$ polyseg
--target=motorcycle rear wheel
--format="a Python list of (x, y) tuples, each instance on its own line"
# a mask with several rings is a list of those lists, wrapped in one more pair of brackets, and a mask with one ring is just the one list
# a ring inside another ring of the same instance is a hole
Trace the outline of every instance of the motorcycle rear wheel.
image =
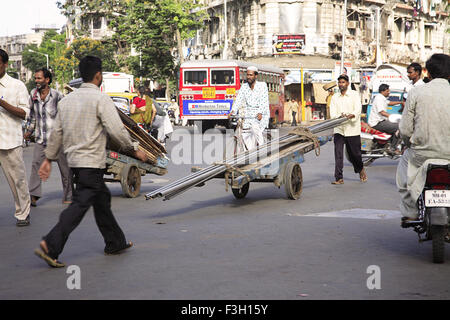
[(431, 229), (432, 247), (433, 263), (442, 263), (444, 262), (445, 252), (445, 226), (439, 225), (431, 225)]

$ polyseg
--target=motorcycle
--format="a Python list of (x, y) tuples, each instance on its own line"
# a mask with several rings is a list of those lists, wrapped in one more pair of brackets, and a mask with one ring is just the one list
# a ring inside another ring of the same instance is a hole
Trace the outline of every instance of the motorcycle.
[(434, 263), (443, 263), (445, 259), (445, 242), (450, 242), (449, 226), (450, 216), (450, 161), (438, 159), (427, 160), (421, 169), (426, 170), (426, 177), (425, 184), (418, 200), (418, 217), (416, 221), (411, 221), (406, 218), (402, 218), (402, 228), (408, 228), (413, 227), (415, 232), (417, 232), (419, 237), (419, 242), (432, 240), (432, 259)]
[[(403, 142), (399, 142), (396, 148), (397, 152), (393, 152), (391, 146), (391, 139), (392, 135), (372, 128), (365, 122), (361, 122), (361, 154), (364, 166), (368, 166), (372, 163), (377, 159), (382, 158), (389, 158), (395, 160), (401, 157), (401, 151), (403, 150), (404, 146)], [(399, 123), (402, 115), (397, 114), (391, 114), (388, 119), (390, 122)], [(346, 157), (350, 162), (348, 154), (346, 151)]]

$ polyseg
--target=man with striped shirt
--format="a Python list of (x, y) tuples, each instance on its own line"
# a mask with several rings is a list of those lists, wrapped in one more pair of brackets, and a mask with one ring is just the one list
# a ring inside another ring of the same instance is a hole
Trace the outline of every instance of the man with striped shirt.
[[(30, 114), (27, 120), (27, 131), (23, 138), (28, 139), (34, 132), (36, 143), (34, 147), (33, 156), (32, 169), (29, 182), (29, 190), (31, 198), (31, 206), (35, 206), (38, 199), (42, 197), (42, 183), (37, 172), (45, 158), (45, 149), (52, 129), (53, 123), (58, 111), (58, 103), (64, 97), (61, 93), (49, 87), (52, 81), (52, 75), (50, 71), (44, 67), (35, 71), (35, 76), (36, 88), (31, 91), (30, 98)], [(72, 196), (72, 187), (70, 169), (65, 155), (61, 150), (57, 160), (63, 187), (63, 203), (70, 204)]]

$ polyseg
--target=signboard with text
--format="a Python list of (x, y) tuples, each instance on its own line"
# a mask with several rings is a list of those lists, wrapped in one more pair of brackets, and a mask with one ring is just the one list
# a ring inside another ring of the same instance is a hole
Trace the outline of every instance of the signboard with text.
[(288, 54), (300, 54), (305, 45), (305, 34), (280, 34), (278, 35), (274, 35), (272, 40), (273, 50), (273, 55)]

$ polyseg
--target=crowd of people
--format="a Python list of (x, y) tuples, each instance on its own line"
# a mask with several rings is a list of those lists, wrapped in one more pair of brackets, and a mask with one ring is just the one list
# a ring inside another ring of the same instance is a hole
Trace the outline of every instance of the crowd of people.
[[(138, 144), (132, 141), (122, 123), (111, 98), (99, 90), (102, 80), (102, 62), (98, 57), (86, 56), (79, 62), (79, 70), (84, 82), (79, 89), (66, 96), (51, 88), (52, 75), (45, 67), (35, 71), (36, 88), (29, 94), (24, 84), (6, 74), (9, 58), (8, 53), (0, 49), (0, 164), (14, 196), (16, 225), (22, 227), (30, 225), (30, 206), (38, 206), (38, 201), (42, 196), (42, 182), (50, 177), (52, 161), (57, 161), (62, 181), (63, 196), (61, 201), (69, 206), (61, 212), (58, 223), (42, 239), (35, 253), (53, 267), (65, 266), (58, 259), (70, 234), (79, 224), (89, 208), (93, 206), (96, 223), (105, 240), (105, 254), (117, 254), (132, 246), (132, 242), (127, 241), (111, 210), (111, 195), (104, 181), (107, 134), (121, 146), (124, 152), (133, 153), (138, 160), (147, 161), (146, 155), (138, 149)], [(401, 196), (401, 211), (404, 216), (413, 219), (417, 216), (417, 203), (408, 190), (414, 172), (429, 158), (450, 159), (450, 55), (434, 54), (426, 61), (427, 81), (422, 80), (422, 67), (415, 62), (407, 68), (413, 87), (408, 93), (400, 124), (387, 123), (389, 100), (389, 85), (381, 84), (370, 113), (369, 125), (378, 130), (392, 133), (394, 149), (400, 139), (404, 139), (409, 147), (403, 154), (398, 165), (396, 182)], [(358, 93), (349, 87), (349, 77), (342, 73), (335, 84), (326, 88), (330, 93), (336, 84), (340, 91), (329, 95), (327, 113), (331, 119), (344, 117), (349, 120), (334, 128), (334, 151), (335, 161), (333, 185), (344, 185), (343, 166), (344, 145), (354, 170), (359, 176), (361, 182), (366, 182), (368, 177), (361, 158), (361, 101)], [(263, 131), (268, 127), (270, 114), (267, 84), (258, 80), (258, 69), (252, 66), (247, 69), (247, 82), (241, 87), (230, 114), (243, 113), (243, 139), (246, 149), (250, 150), (264, 143)], [(130, 115), (136, 122), (155, 123), (159, 113), (142, 86), (131, 105)], [(29, 138), (33, 133), (35, 137), (31, 174), (28, 182), (23, 157), (23, 138)], [(295, 126), (299, 103), (293, 99), (287, 106)], [(27, 121), (27, 132), (22, 132), (22, 121)], [(71, 189), (74, 182), (76, 189)]]

